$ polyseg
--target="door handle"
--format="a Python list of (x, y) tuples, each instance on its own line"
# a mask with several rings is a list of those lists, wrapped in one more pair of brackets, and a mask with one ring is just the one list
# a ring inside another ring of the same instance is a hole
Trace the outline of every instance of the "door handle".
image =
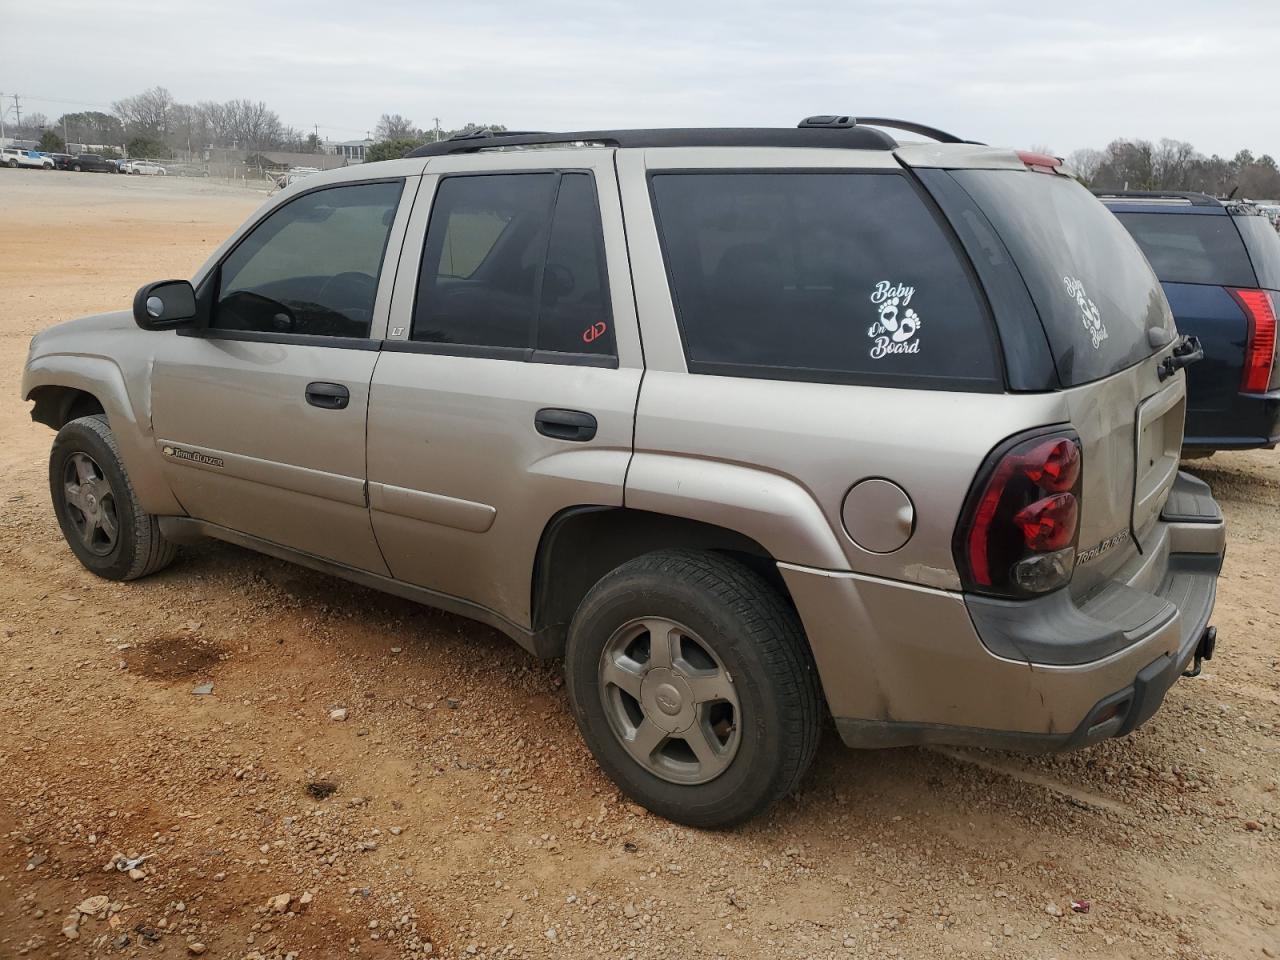
[(537, 431), (544, 436), (567, 441), (585, 442), (593, 439), (597, 431), (597, 420), (592, 414), (579, 411), (555, 408), (543, 408), (536, 413), (534, 422)]
[(312, 382), (306, 386), (305, 396), (308, 404), (324, 409), (345, 409), (350, 401), (350, 394), (348, 388), (340, 384), (325, 382)]

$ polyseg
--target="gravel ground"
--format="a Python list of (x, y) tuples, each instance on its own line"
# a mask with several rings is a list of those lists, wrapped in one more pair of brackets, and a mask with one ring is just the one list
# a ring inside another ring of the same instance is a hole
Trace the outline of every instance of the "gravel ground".
[(40, 327), (81, 314), (126, 305), (142, 281), (189, 274), (262, 196), (202, 182), (0, 170), (0, 631), (0, 958), (117, 956), (326, 957), (768, 957), (1247, 958), (1280, 955), (1280, 648), (1277, 644), (1280, 459), (1272, 452), (1221, 455), (1192, 467), (1212, 484), (1230, 520), (1230, 546), (1218, 600), (1219, 654), (1199, 679), (1177, 683), (1157, 717), (1131, 738), (1048, 759), (966, 750), (845, 751), (830, 730), (801, 792), (746, 828), (723, 834), (676, 828), (627, 803), (599, 772), (576, 736), (557, 663), (540, 663), (486, 628), (221, 544), (186, 548), (172, 569), (128, 586), (94, 579), (71, 558), (50, 512), (45, 464), (52, 433), (30, 422), (17, 390), (28, 339)]

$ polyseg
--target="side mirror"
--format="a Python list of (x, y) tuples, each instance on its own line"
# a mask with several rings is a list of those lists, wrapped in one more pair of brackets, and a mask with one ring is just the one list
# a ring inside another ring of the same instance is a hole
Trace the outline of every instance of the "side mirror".
[(168, 280), (151, 283), (139, 289), (133, 301), (133, 315), (138, 326), (145, 330), (164, 330), (185, 326), (194, 322), (197, 312), (195, 292), (190, 282), (186, 280)]

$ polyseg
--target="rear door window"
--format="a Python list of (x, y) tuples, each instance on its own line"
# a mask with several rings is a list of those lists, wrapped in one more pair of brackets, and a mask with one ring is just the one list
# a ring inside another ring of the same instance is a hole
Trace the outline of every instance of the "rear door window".
[(1133, 236), (1162, 282), (1208, 284), (1251, 287), (1255, 284), (1249, 258), (1239, 232), (1229, 215), (1118, 212), (1117, 216)]
[(1003, 240), (1020, 271), (1038, 311), (1063, 385), (1072, 386), (1103, 378), (1132, 365), (1155, 352), (1147, 330), (1157, 328), (1172, 335), (1172, 317), (1159, 282), (1135, 241), (1104, 205), (1072, 178), (1021, 171), (994, 170), (957, 170), (952, 174), (987, 216)]
[(904, 175), (889, 173), (831, 172), (718, 172), (710, 173), (663, 173), (652, 176), (652, 191), (673, 296), (690, 372), (775, 379), (967, 390), (999, 390), (1002, 371), (985, 302), (949, 236)]
[(581, 172), (446, 176), (437, 189), (426, 239), (411, 336), (414, 341), (488, 349), (503, 359), (535, 359), (539, 353), (563, 360), (566, 354), (612, 359), (615, 352), (600, 215), (592, 175)]

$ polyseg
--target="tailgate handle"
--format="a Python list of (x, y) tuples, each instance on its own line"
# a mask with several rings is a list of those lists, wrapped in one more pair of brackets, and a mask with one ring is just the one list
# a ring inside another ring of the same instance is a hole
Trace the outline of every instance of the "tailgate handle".
[(313, 382), (308, 384), (305, 393), (307, 404), (324, 409), (345, 409), (350, 401), (350, 394), (348, 388), (340, 384), (325, 382)]
[(1158, 369), (1158, 378), (1162, 381), (1173, 375), (1176, 371), (1204, 359), (1204, 350), (1198, 338), (1193, 335), (1186, 335), (1181, 338), (1170, 356), (1164, 358)]
[(597, 431), (597, 420), (593, 415), (581, 411), (553, 408), (543, 408), (535, 415), (535, 426), (539, 434), (556, 439), (580, 442), (585, 442), (594, 438)]

